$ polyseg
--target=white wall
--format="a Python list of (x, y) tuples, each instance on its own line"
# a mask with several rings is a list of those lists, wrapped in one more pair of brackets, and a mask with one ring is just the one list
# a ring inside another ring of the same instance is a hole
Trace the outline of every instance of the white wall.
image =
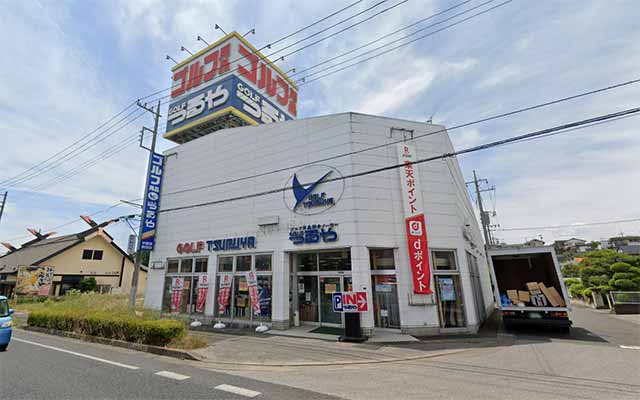
[[(408, 260), (398, 169), (380, 173), (346, 180), (344, 193), (336, 206), (318, 215), (304, 216), (294, 214), (285, 206), (281, 192), (253, 198), (195, 208), (160, 213), (156, 246), (151, 260), (164, 260), (168, 257), (176, 257), (176, 243), (182, 242), (251, 235), (257, 236), (256, 252), (273, 251), (273, 320), (288, 320), (289, 268), (286, 252), (334, 247), (351, 247), (354, 288), (366, 288), (371, 299), (368, 247), (395, 247), (402, 327), (438, 328), (439, 324), (436, 305), (408, 305), (412, 282)], [(167, 151), (166, 167), (162, 192), (162, 210), (249, 194), (284, 187), (297, 168), (243, 181), (177, 194), (173, 192), (252, 175), (354, 151), (400, 139), (399, 132), (390, 137), (391, 127), (413, 129), (415, 135), (441, 130), (436, 125), (349, 113), (253, 127), (244, 127), (218, 131)], [(477, 324), (464, 250), (471, 250), (479, 259), (487, 304), (493, 301), (483, 254), (481, 236), (457, 161), (439, 160), (419, 165), (430, 248), (457, 250), (466, 306), (467, 321), (471, 325)], [(344, 175), (398, 163), (395, 145), (321, 163), (337, 169)], [(289, 225), (338, 222), (339, 241), (331, 246), (324, 244), (294, 246), (288, 239)], [(446, 133), (442, 132), (414, 141), (419, 159), (451, 151), (453, 147)], [(161, 308), (163, 270), (151, 270), (145, 303), (150, 308)], [(277, 215), (281, 223), (276, 227), (258, 228), (258, 218)], [(466, 223), (477, 248), (473, 251), (462, 233)], [(373, 316), (371, 311), (363, 316), (363, 327), (373, 327)], [(210, 281), (214, 283), (215, 257), (214, 253), (210, 257)], [(206, 312), (213, 311), (211, 300)]]

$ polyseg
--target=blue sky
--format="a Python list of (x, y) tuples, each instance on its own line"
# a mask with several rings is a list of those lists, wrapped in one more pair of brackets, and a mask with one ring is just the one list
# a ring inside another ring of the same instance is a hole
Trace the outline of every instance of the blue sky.
[[(257, 29), (248, 39), (259, 47), (345, 6), (348, 2), (244, 1), (41, 1), (0, 2), (0, 35), (5, 56), (0, 59), (0, 133), (3, 145), (0, 160), (0, 181), (8, 179), (64, 148), (140, 97), (169, 86), (171, 62), (165, 60), (166, 53), (179, 60), (186, 55), (178, 50), (182, 44), (193, 52), (203, 46), (195, 37), (202, 34), (210, 43), (222, 35), (212, 27), (218, 22), (226, 31)], [(352, 111), (433, 122), (452, 126), (502, 112), (640, 77), (640, 30), (638, 24), (640, 9), (633, 1), (514, 1), (493, 11), (364, 64), (301, 87), (299, 108), (301, 117)], [(636, 218), (640, 216), (639, 118), (631, 118), (546, 139), (493, 149), (460, 157), (463, 173), (470, 179), (473, 169), (496, 185), (496, 222), (506, 228), (570, 224)], [(100, 211), (120, 200), (141, 197), (146, 153), (133, 144), (120, 153), (57, 184), (50, 181), (136, 133), (143, 123), (152, 124), (146, 115), (83, 154), (23, 184), (9, 187), (9, 199), (0, 228), (0, 239), (17, 244), (28, 238), (25, 227), (49, 229), (77, 219), (77, 223), (63, 226), (58, 233), (71, 233), (84, 227), (77, 215)], [(457, 149), (639, 105), (640, 84), (621, 89), (449, 133)], [(283, 69), (304, 68), (461, 2), (411, 0), (343, 34), (294, 55), (280, 63)], [(546, 241), (574, 236), (597, 239), (617, 234), (639, 234), (640, 223), (497, 233), (498, 238), (515, 243), (541, 234)], [(376, 3), (365, 1), (322, 25), (326, 26)], [(136, 211), (123, 205), (94, 217), (99, 220)], [(124, 223), (109, 230), (124, 244), (129, 228)], [(484, 2), (473, 0), (456, 10), (463, 11)], [(398, 0), (378, 5), (377, 10), (396, 4)], [(496, 0), (481, 10), (501, 3)], [(162, 140), (161, 149), (172, 145)]]

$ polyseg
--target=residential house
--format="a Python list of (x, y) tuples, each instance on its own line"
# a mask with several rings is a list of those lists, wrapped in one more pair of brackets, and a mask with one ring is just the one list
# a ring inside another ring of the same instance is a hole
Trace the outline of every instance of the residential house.
[[(99, 292), (116, 292), (129, 293), (134, 267), (134, 259), (119, 247), (114, 240), (104, 229), (113, 220), (98, 224), (89, 219), (84, 219), (92, 226), (88, 229), (74, 234), (54, 237), (50, 234), (41, 234), (33, 230), (28, 230), (37, 237), (23, 244), (19, 248), (3, 243), (10, 251), (0, 257), (0, 295), (10, 296), (14, 294), (20, 269), (28, 269), (39, 270), (35, 267), (49, 267), (53, 269), (53, 278), (50, 286), (44, 295), (63, 296), (68, 289), (77, 288), (84, 278), (93, 277), (97, 282)], [(138, 294), (145, 293), (147, 267), (141, 269), (139, 279)]]

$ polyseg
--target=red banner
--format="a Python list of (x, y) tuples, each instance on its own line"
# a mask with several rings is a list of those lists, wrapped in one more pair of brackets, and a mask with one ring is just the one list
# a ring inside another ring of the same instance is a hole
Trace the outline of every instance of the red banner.
[(405, 219), (407, 240), (410, 263), (413, 279), (414, 293), (423, 294), (431, 294), (430, 283), (431, 276), (427, 241), (424, 214), (414, 216)]
[(414, 163), (417, 159), (414, 147), (405, 143), (399, 143), (397, 147), (399, 162), (403, 164), (403, 168), (399, 168), (399, 172), (402, 191), (406, 233), (410, 264), (412, 272), (414, 293), (419, 294), (431, 294), (430, 281), (431, 277), (425, 218), (423, 208), (423, 203), (418, 166)]
[(206, 298), (208, 291), (209, 282), (207, 277), (209, 276), (203, 275), (198, 278), (197, 289), (196, 312), (200, 313), (204, 312), (206, 302)]
[(247, 280), (252, 309), (255, 315), (260, 315), (260, 309), (258, 293), (257, 284), (257, 280), (256, 276), (254, 272), (248, 272), (247, 275)]
[(229, 304), (229, 299), (231, 288), (232, 277), (228, 275), (221, 275), (220, 278), (219, 288), (218, 295), (218, 303), (219, 307), (218, 311), (219, 315), (224, 315), (226, 308)]
[(182, 300), (182, 291), (184, 287), (184, 279), (180, 277), (176, 277), (172, 279), (172, 289), (171, 312), (179, 312)]

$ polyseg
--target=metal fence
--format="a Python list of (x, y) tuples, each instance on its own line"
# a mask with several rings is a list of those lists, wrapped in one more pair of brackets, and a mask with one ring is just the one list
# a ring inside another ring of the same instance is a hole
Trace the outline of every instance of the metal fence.
[(640, 305), (640, 291), (611, 291), (610, 295), (613, 305), (620, 304), (635, 304)]

